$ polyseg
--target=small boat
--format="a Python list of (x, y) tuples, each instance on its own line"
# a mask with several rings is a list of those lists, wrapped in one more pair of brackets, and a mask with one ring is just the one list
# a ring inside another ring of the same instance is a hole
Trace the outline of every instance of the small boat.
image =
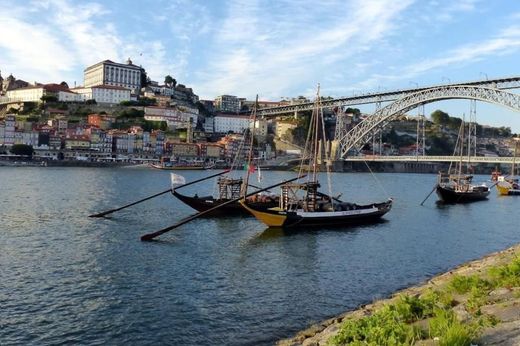
[[(199, 196), (196, 194), (192, 196), (183, 195), (172, 188), (172, 194), (180, 200), (197, 211), (202, 212), (234, 199), (240, 198), (243, 179), (234, 179), (227, 177), (220, 177), (217, 182), (219, 191), (218, 197), (211, 196)], [(250, 215), (237, 201), (223, 206), (206, 215), (208, 216), (248, 216)], [(279, 198), (277, 195), (265, 194), (259, 194), (248, 198), (248, 202), (261, 210), (277, 206)]]
[(511, 174), (508, 176), (498, 175), (497, 180), (496, 187), (499, 194), (504, 196), (511, 195), (520, 195), (520, 190), (519, 179), (515, 175), (515, 171), (517, 151), (518, 143), (519, 139), (515, 138), (515, 148), (511, 170)]
[[(478, 185), (473, 184), (473, 175), (469, 174), (463, 173), (463, 163), (465, 162), (469, 167), (469, 159), (466, 159), (464, 152), (464, 134), (465, 122), (462, 120), (457, 141), (455, 148), (455, 153), (459, 153), (459, 160), (453, 168), (451, 163), (448, 172), (449, 173), (439, 172), (436, 188), (436, 192), (441, 201), (447, 203), (465, 203), (478, 201), (487, 199), (490, 192), (489, 187), (484, 184)], [(470, 150), (468, 146), (468, 152)]]
[(151, 164), (149, 166), (157, 169), (168, 170), (201, 170), (210, 169), (214, 166), (206, 164), (204, 161), (195, 161), (175, 160), (171, 160), (168, 158), (162, 158), (158, 164)]
[(330, 178), (330, 161), (325, 152), (321, 150), (325, 137), (323, 114), (319, 94), (319, 85), (315, 103), (310, 122), (308, 138), (300, 165), (299, 176), (306, 177), (307, 181), (296, 183), (286, 183), (281, 186), (281, 195), (278, 206), (273, 208), (260, 208), (247, 201), (241, 200), (240, 203), (259, 220), (269, 227), (295, 228), (301, 226), (348, 226), (363, 223), (370, 223), (379, 221), (381, 217), (390, 211), (393, 203), (391, 198), (383, 202), (364, 204), (360, 204), (345, 202), (336, 197), (332, 197), (330, 179), (328, 179), (329, 194), (318, 191), (320, 184), (318, 180), (318, 172), (325, 170), (328, 178)]

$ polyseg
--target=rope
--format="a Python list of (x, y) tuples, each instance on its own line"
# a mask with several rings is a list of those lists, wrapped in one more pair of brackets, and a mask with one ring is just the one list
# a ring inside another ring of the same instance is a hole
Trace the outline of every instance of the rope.
[(367, 167), (372, 176), (384, 193), (386, 195), (389, 197), (391, 197), (390, 195), (381, 183), (377, 178), (373, 172), (370, 168), (367, 162), (365, 161), (363, 161)]

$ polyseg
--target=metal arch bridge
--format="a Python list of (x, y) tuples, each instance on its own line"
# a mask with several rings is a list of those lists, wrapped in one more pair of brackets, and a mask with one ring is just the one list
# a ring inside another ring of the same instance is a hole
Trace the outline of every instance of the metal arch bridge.
[[(411, 94), (426, 90), (443, 87), (456, 86), (477, 86), (494, 88), (502, 90), (520, 88), (520, 76), (515, 76), (496, 79), (470, 81), (461, 83), (453, 83), (406, 89), (402, 89), (393, 91), (370, 93), (354, 96), (322, 101), (322, 107), (327, 108), (332, 108), (338, 106), (350, 106), (366, 104), (374, 104), (394, 101)], [(313, 110), (314, 102), (306, 103), (293, 105), (265, 108), (259, 109), (256, 115), (270, 117), (283, 114), (293, 114), (302, 111)]]
[[(368, 155), (364, 156), (352, 156), (342, 159), (345, 161), (354, 161), (377, 162), (455, 162), (460, 160), (460, 157), (456, 156), (395, 156), (373, 155)], [(496, 157), (476, 156), (472, 156), (468, 158), (470, 163), (495, 163), (511, 164), (518, 161), (518, 158), (510, 157)], [(467, 160), (467, 156), (466, 158), (463, 160)]]
[(409, 111), (421, 105), (441, 100), (452, 99), (470, 99), (477, 100), (504, 106), (516, 111), (520, 112), (520, 95), (512, 93), (495, 88), (471, 85), (447, 85), (419, 91), (405, 96), (387, 106), (380, 109), (353, 128), (341, 138), (339, 138), (340, 153), (340, 157), (344, 158), (351, 149), (360, 150), (363, 145), (369, 142), (373, 135), (374, 131), (383, 127), (400, 115)]

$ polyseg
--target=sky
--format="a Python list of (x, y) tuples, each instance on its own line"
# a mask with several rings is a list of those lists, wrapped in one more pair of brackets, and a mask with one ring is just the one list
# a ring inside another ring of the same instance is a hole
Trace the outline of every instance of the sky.
[[(342, 97), (362, 93), (520, 75), (520, 2), (516, 0), (338, 0), (232, 0), (228, 1), (168, 0), (140, 1), (128, 0), (84, 1), (62, 0), (0, 0), (0, 70), (4, 78), (11, 73), (16, 77), (31, 82), (51, 83), (65, 81), (71, 86), (83, 84), (83, 69), (105, 59), (124, 63), (128, 58), (145, 68), (152, 80), (163, 82), (166, 75), (172, 75), (178, 82), (190, 87), (203, 99), (214, 99), (216, 95), (228, 94), (254, 99), (257, 93), (260, 99), (276, 101), (301, 95), (312, 98), (319, 82), (322, 96)], [(520, 134), (520, 115), (504, 108), (479, 102), (477, 109), (477, 122), (495, 126), (508, 126)], [(426, 107), (426, 114), (440, 108), (453, 116), (469, 115), (469, 100), (433, 103)]]

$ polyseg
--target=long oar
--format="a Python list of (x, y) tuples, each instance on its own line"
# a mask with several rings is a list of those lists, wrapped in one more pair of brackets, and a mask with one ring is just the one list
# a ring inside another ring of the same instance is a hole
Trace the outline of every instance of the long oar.
[(420, 204), (422, 206), (423, 204), (431, 195), (436, 189), (438, 185), (436, 184), (433, 188), (432, 190)]
[[(170, 189), (155, 194), (137, 201), (123, 206), (118, 208), (108, 210), (100, 213), (89, 215), (89, 217), (102, 217), (106, 215), (129, 207), (140, 203), (159, 196), (169, 192), (171, 191), (171, 187)], [(177, 188), (174, 189), (178, 189), (184, 187), (218, 176), (229, 172), (229, 170), (225, 170), (225, 171), (203, 178), (175, 187)]]
[(241, 199), (249, 197), (258, 193), (296, 180), (302, 178), (302, 176), (300, 176), (268, 187), (263, 189), (258, 190), (241, 197), (227, 201), (214, 207), (202, 212), (200, 212), (183, 219), (175, 224), (155, 232), (146, 234), (141, 237), (141, 241), (150, 241), (156, 237), (172, 230), (193, 220), (197, 218), (212, 212), (217, 209), (226, 205), (237, 202)]

